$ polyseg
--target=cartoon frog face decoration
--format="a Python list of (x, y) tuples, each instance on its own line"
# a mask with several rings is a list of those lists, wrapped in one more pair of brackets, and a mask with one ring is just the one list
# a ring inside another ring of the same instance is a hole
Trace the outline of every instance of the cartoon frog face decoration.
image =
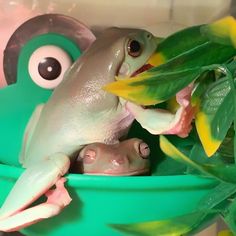
[(38, 104), (46, 102), (51, 94), (52, 90), (59, 85), (63, 78), (64, 73), (81, 54), (85, 50), (86, 50), (95, 39), (93, 33), (84, 25), (77, 20), (73, 18), (59, 14), (46, 14), (32, 18), (21, 25), (13, 34), (9, 40), (4, 53), (4, 72), (8, 86), (0, 90), (0, 104), (1, 108), (0, 123), (0, 127), (2, 135), (1, 142), (0, 161), (5, 164), (18, 165), (18, 156), (22, 141), (23, 133), (26, 125), (34, 109)]

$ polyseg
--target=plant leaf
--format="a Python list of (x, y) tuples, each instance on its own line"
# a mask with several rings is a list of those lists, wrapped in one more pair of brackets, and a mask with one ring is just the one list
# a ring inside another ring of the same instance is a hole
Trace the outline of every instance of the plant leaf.
[(236, 233), (236, 202), (234, 198), (234, 200), (227, 210), (227, 211), (223, 213), (224, 220), (227, 224), (230, 229), (233, 233), (234, 236)]
[(203, 210), (205, 211), (200, 211), (188, 214), (173, 218), (172, 219), (156, 221), (144, 222), (133, 224), (111, 224), (110, 226), (122, 232), (130, 235), (141, 236), (177, 236), (184, 235), (195, 229), (204, 219), (208, 213), (208, 211)]
[(212, 83), (216, 80), (215, 71), (205, 71), (207, 72), (203, 72), (195, 82), (194, 90), (193, 90), (191, 98), (191, 102), (192, 106), (198, 107), (200, 103), (200, 101), (203, 95), (211, 83)]
[(216, 206), (220, 204), (224, 201), (226, 200), (234, 194), (236, 193), (236, 185), (231, 183), (228, 183), (222, 182), (213, 189), (207, 195), (203, 197), (199, 203), (198, 210), (207, 210), (215, 208)]
[(200, 164), (197, 162), (192, 160), (185, 155), (169, 142), (167, 138), (163, 136), (160, 136), (160, 146), (162, 151), (168, 156), (172, 158), (177, 161), (184, 163), (189, 166), (194, 168), (205, 174), (209, 175), (223, 181), (231, 183), (236, 183), (236, 166), (235, 164), (229, 165), (220, 165)]
[(195, 121), (198, 134), (203, 145), (205, 151), (208, 156), (212, 156), (217, 150), (224, 139), (231, 125), (234, 118), (234, 93), (233, 95), (234, 90), (231, 85), (231, 80), (227, 77), (215, 81), (212, 85), (210, 85), (202, 98), (199, 106), (199, 110), (196, 115), (196, 119)]
[[(151, 64), (156, 66), (165, 63), (171, 59), (180, 55), (184, 53), (209, 41), (209, 38), (205, 35), (201, 33), (201, 26), (197, 25), (199, 26), (193, 26), (179, 31), (169, 36), (160, 42), (157, 47), (156, 51), (149, 62)], [(175, 43), (178, 42), (178, 44)]]
[[(159, 160), (161, 159), (161, 162), (159, 162), (156, 168), (156, 173), (155, 171), (154, 175), (183, 175), (186, 173), (188, 166), (182, 163), (178, 162), (177, 162), (171, 158), (166, 157), (161, 151), (158, 154), (158, 159), (156, 154), (154, 158)], [(172, 143), (176, 146), (183, 152), (188, 156), (191, 151), (193, 146), (196, 142), (195, 139), (196, 133), (191, 132), (188, 137), (184, 138), (184, 139), (174, 135), (170, 136), (169, 137)], [(160, 145), (156, 145), (157, 139), (156, 135), (155, 138), (155, 145), (158, 146)], [(162, 158), (160, 158), (160, 157), (162, 153)]]
[(207, 70), (207, 67), (213, 64), (224, 63), (236, 54), (236, 50), (232, 47), (208, 42), (174, 58), (166, 63), (144, 72), (132, 78), (118, 78), (118, 81), (112, 83), (104, 86), (104, 89), (109, 92), (113, 93), (130, 101), (144, 105), (153, 105), (169, 99), (199, 76), (203, 72)]
[(212, 41), (222, 44), (229, 45), (234, 45), (232, 46), (236, 47), (236, 32), (235, 30), (236, 26), (236, 22), (235, 18), (231, 16), (228, 16), (224, 18), (212, 23), (212, 24), (202, 26), (200, 30), (201, 30), (202, 34), (209, 38)]
[(222, 156), (222, 160), (223, 159), (229, 163), (233, 163), (235, 162), (234, 151), (234, 139), (235, 133), (233, 125), (232, 124), (228, 131), (225, 138), (224, 139), (221, 145), (218, 150), (219, 154)]
[(234, 236), (234, 235), (231, 231), (227, 230), (223, 230), (219, 232), (218, 235), (219, 236)]
[[(208, 158), (200, 142), (199, 141), (193, 145), (190, 153), (189, 154), (183, 153), (188, 156), (189, 156), (189, 158), (200, 165), (204, 164), (211, 165), (219, 165), (232, 164), (229, 162), (224, 162), (224, 160), (221, 155), (217, 152), (211, 157), (213, 158)], [(190, 174), (199, 174), (199, 171), (194, 168), (188, 167), (187, 173)], [(182, 150), (172, 142), (181, 152)]]
[(109, 91), (115, 89), (118, 94), (122, 97), (133, 102), (145, 105), (151, 105), (159, 103), (164, 101), (168, 99), (174, 95), (180, 90), (185, 87), (193, 81), (201, 73), (201, 68), (200, 67), (187, 70), (173, 72), (152, 74), (154, 75), (148, 79), (143, 80), (142, 78), (136, 79), (133, 80), (131, 84), (129, 80), (121, 80), (115, 83), (111, 83), (104, 88)]

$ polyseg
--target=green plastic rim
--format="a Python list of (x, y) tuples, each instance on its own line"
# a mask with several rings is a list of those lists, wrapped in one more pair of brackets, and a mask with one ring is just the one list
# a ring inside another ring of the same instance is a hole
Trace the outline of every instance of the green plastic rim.
[[(202, 188), (206, 187), (207, 188), (216, 186), (219, 182), (213, 178), (207, 177), (203, 177), (195, 175), (184, 175), (162, 176), (102, 176), (79, 174), (66, 174), (67, 182), (67, 186), (74, 188), (88, 188), (111, 189), (122, 190), (131, 189), (136, 190), (140, 189), (147, 190), (155, 189), (168, 190), (194, 188)], [(11, 178), (16, 180), (24, 170), (23, 168), (0, 164), (0, 178)]]

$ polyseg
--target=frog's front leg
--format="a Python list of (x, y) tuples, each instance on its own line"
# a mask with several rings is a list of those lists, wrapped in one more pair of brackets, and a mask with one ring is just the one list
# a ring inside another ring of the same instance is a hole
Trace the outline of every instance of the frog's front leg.
[[(44, 160), (38, 162), (33, 166), (28, 167), (20, 177), (9, 194), (2, 207), (0, 210), (0, 231), (8, 232), (15, 231), (44, 219), (58, 214), (64, 207), (70, 203), (71, 199), (68, 193), (64, 187), (65, 178), (61, 177), (66, 174), (70, 166), (70, 161), (68, 157), (61, 153), (57, 153)], [(26, 209), (31, 204), (43, 194), (47, 195), (48, 199), (45, 203)], [(53, 185), (57, 185), (54, 190), (49, 190)]]
[(176, 94), (176, 100), (179, 105), (179, 107), (175, 114), (172, 113), (166, 110), (160, 109), (146, 109), (130, 102), (126, 102), (126, 107), (129, 111), (141, 125), (144, 128), (153, 134), (175, 134), (181, 137), (186, 137), (189, 133), (191, 129), (191, 123), (194, 117), (195, 109), (191, 105), (190, 99), (191, 97), (192, 85), (188, 86)]

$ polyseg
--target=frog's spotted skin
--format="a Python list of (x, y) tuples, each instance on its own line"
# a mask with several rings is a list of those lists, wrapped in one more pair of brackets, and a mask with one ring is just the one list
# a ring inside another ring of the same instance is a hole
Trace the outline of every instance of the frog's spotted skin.
[[(103, 86), (115, 80), (115, 76), (120, 72), (124, 75), (129, 76), (145, 64), (156, 48), (156, 39), (148, 32), (143, 30), (111, 28), (105, 31), (77, 61), (71, 67), (62, 82), (55, 90), (48, 102), (43, 106), (38, 107), (34, 113), (26, 129), (25, 133), (24, 142), (20, 158), (21, 162), (26, 169), (13, 188), (3, 205), (0, 211), (0, 231), (5, 231), (18, 230), (42, 219), (47, 218), (59, 213), (70, 201), (68, 195), (63, 186), (62, 176), (68, 171), (71, 161), (75, 158), (75, 154), (85, 145), (92, 143), (99, 142), (110, 144), (116, 143), (128, 130), (135, 117), (125, 108), (125, 101), (118, 100), (119, 98), (102, 90)], [(48, 196), (48, 200), (46, 203), (24, 210), (28, 206), (37, 198), (46, 192)], [(54, 185), (55, 183), (57, 187), (53, 192), (47, 193), (48, 189)]]

